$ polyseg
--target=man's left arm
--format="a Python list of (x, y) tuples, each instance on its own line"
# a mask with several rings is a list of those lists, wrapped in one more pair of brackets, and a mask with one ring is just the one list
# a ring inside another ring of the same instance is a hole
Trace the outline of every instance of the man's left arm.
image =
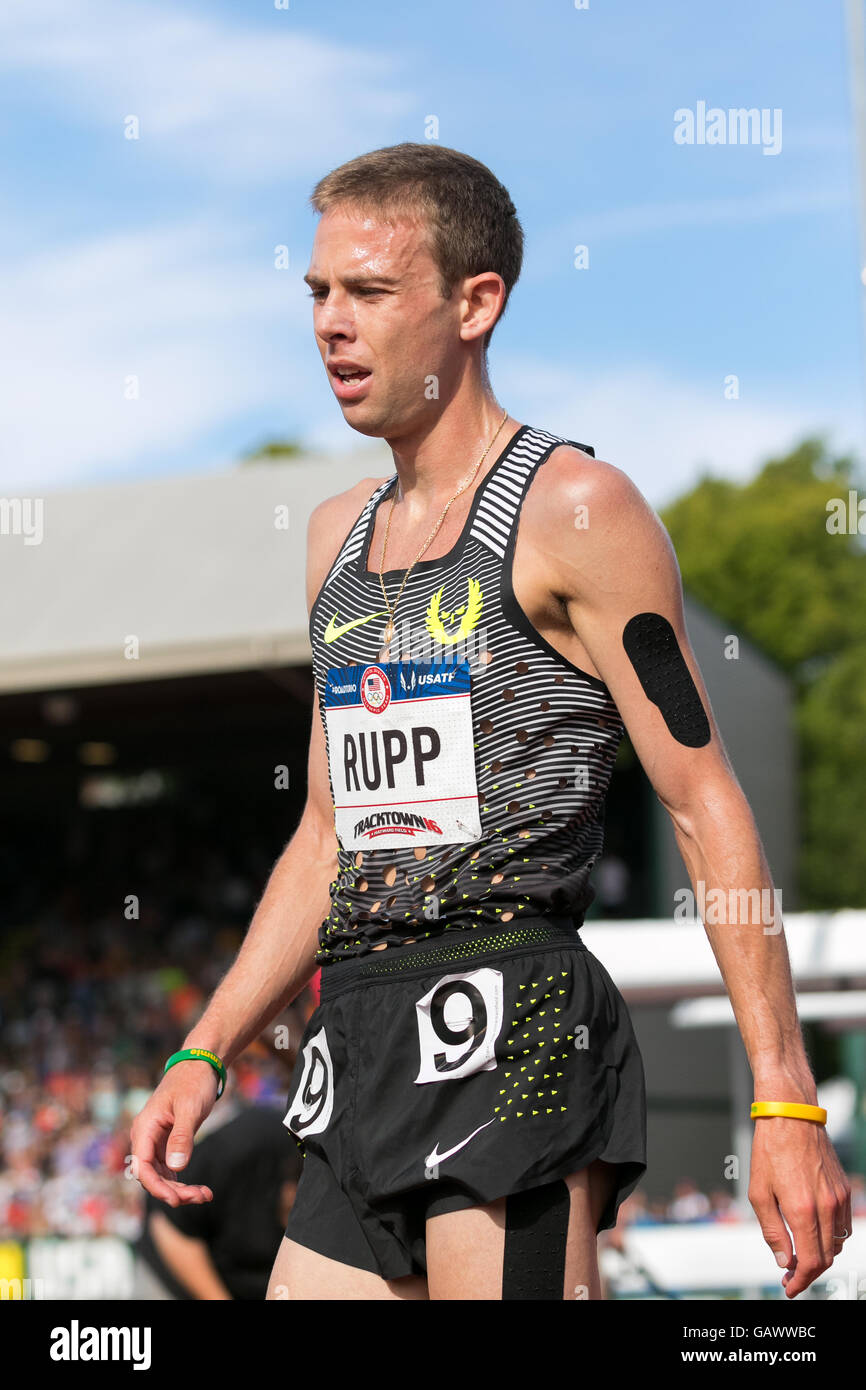
[[(817, 1104), (815, 1081), (808, 1062), (797, 1013), (786, 940), (768, 866), (754, 818), (725, 752), (684, 624), (681, 579), (673, 545), (660, 519), (627, 476), (611, 465), (567, 449), (552, 464), (545, 493), (547, 574), (573, 629), (615, 701), (637, 755), (669, 817), (697, 899), (701, 882), (709, 901), (740, 905), (765, 902), (774, 904), (771, 922), (746, 911), (744, 920), (703, 923), (729, 995), (753, 1075), (755, 1099)], [(850, 1187), (822, 1124), (786, 1117), (762, 1117), (754, 1122), (749, 1198), (768, 1243), (782, 1269), (787, 1297), (794, 1297), (829, 1267), (842, 1248), (841, 1231), (852, 1231)]]

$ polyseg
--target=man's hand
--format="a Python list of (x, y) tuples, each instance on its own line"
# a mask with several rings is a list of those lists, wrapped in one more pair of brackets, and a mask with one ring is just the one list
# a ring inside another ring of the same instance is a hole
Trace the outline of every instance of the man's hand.
[(823, 1125), (795, 1118), (766, 1116), (755, 1119), (748, 1195), (765, 1238), (780, 1267), (788, 1269), (782, 1280), (787, 1298), (794, 1298), (827, 1269), (843, 1247), (843, 1232), (852, 1232), (851, 1188)]
[(187, 1166), (192, 1151), (194, 1135), (216, 1100), (219, 1079), (210, 1065), (199, 1060), (188, 1059), (174, 1065), (166, 1074), (140, 1113), (136, 1116), (131, 1129), (133, 1175), (149, 1193), (172, 1207), (192, 1203), (199, 1204), (213, 1200), (212, 1190), (205, 1186), (188, 1184), (174, 1180), (173, 1174)]

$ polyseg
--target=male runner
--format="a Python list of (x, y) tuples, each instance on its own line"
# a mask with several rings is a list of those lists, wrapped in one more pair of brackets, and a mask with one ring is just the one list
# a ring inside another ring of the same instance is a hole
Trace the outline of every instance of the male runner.
[[(305, 813), (272, 874), (239, 956), (186, 1041), (229, 1063), (321, 965), (321, 1004), (308, 1022), (284, 1120), (304, 1150), (303, 1176), (269, 1289), (271, 1299), (548, 1299), (599, 1297), (596, 1242), (646, 1168), (644, 1075), (630, 1020), (619, 990), (577, 933), (593, 894), (588, 875), (602, 848), (603, 799), (624, 727), (668, 813), (696, 893), (773, 888), (750, 808), (729, 765), (684, 625), (678, 565), (664, 527), (625, 473), (573, 442), (511, 418), (494, 399), (485, 350), (521, 268), (523, 233), (508, 193), (487, 168), (461, 152), (409, 143), (361, 156), (323, 178), (311, 198), (320, 216), (308, 275), (317, 345), (345, 419), (360, 434), (388, 440), (397, 470), (318, 505), (309, 523), (308, 596), (316, 689)], [(821, 1122), (777, 1114), (756, 1118), (749, 1196), (792, 1298), (829, 1266), (851, 1228), (850, 1189)], [(757, 920), (706, 926), (748, 1052), (756, 1100), (815, 1105), (816, 1091), (799, 1028), (783, 929)], [(215, 1101), (214, 1066), (189, 1057), (171, 1066), (134, 1125), (133, 1146), (142, 1185), (170, 1205), (210, 1200), (209, 1189), (179, 1182), (196, 1129)], [(560, 316), (558, 344), (571, 355), (574, 325)]]

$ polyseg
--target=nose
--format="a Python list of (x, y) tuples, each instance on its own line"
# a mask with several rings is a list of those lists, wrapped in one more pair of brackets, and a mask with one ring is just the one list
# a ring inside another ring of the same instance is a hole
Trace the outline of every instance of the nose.
[(354, 327), (348, 298), (332, 291), (325, 300), (318, 303), (315, 309), (315, 331), (323, 341), (329, 342), (336, 338), (351, 340), (354, 336)]

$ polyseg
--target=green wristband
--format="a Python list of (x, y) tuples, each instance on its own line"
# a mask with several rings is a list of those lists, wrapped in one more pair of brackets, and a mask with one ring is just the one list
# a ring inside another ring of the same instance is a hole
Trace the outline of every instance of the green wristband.
[(180, 1050), (172, 1054), (167, 1061), (164, 1068), (164, 1073), (177, 1063), (186, 1060), (203, 1060), (209, 1063), (218, 1074), (219, 1082), (216, 1099), (220, 1098), (225, 1088), (227, 1076), (225, 1066), (217, 1055), (206, 1049), (194, 1047)]

